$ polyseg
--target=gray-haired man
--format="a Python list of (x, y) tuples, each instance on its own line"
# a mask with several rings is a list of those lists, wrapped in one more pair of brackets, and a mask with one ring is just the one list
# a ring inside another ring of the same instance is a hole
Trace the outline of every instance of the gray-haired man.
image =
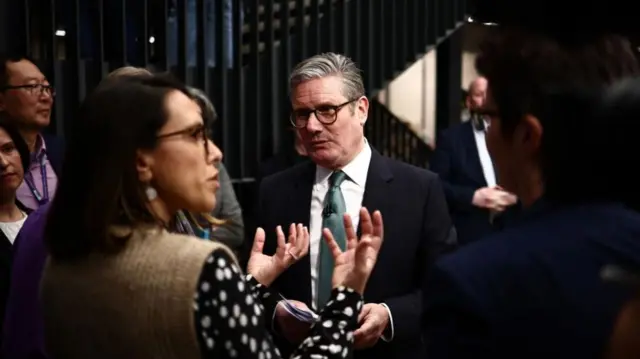
[[(371, 211), (380, 210), (384, 219), (385, 241), (365, 294), (366, 303), (359, 314), (360, 327), (354, 334), (357, 358), (424, 358), (424, 349), (420, 331), (420, 322), (423, 278), (434, 259), (456, 243), (451, 236), (451, 223), (442, 189), (436, 174), (382, 156), (370, 146), (365, 137), (363, 128), (367, 119), (369, 102), (364, 92), (363, 80), (358, 69), (352, 60), (340, 54), (326, 53), (308, 59), (297, 65), (290, 78), (292, 108), (291, 123), (298, 130), (310, 161), (263, 179), (261, 186), (258, 214), (261, 227), (270, 228), (291, 223), (302, 223), (308, 226), (311, 234), (310, 255), (296, 263), (272, 285), (287, 298), (298, 301), (297, 306), (321, 310), (331, 287), (331, 260), (322, 237), (322, 228), (329, 228), (338, 242), (346, 235), (340, 219), (347, 213), (357, 228), (359, 210), (363, 205)], [(308, 327), (278, 310), (274, 315), (274, 328), (280, 335), (280, 347), (285, 355), (290, 352), (291, 344), (296, 345)], [(265, 252), (276, 251), (276, 237), (267, 237)]]

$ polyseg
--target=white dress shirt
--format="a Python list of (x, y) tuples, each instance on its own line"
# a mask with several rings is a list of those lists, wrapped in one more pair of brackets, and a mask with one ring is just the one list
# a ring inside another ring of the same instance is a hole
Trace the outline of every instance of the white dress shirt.
[[(494, 169), (492, 161), (487, 148), (485, 134), (486, 136), (486, 131), (478, 129), (474, 126), (472, 126), (474, 132), (474, 136), (479, 157), (484, 176), (488, 187), (492, 187), (496, 186), (496, 178)], [(490, 125), (485, 121), (485, 129)]]
[[(311, 282), (312, 304), (314, 310), (318, 309), (318, 284), (320, 246), (323, 241), (322, 230), (324, 201), (329, 189), (329, 178), (334, 171), (316, 165), (316, 174), (312, 192), (309, 229), (310, 233), (310, 246)], [(359, 154), (341, 170), (348, 176), (340, 186), (346, 207), (346, 211), (350, 216), (355, 229), (359, 227), (359, 212), (362, 206), (367, 176), (372, 154), (372, 150), (365, 138), (363, 148)], [(389, 318), (390, 335), (381, 338), (386, 341), (390, 341), (393, 337), (393, 322), (390, 310), (386, 304), (381, 303), (388, 310)]]

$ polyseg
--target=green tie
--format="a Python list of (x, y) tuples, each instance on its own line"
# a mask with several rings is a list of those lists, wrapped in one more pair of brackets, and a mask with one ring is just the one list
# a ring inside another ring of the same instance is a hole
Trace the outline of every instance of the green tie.
[[(346, 246), (346, 236), (343, 219), (343, 216), (346, 211), (346, 205), (340, 187), (341, 183), (346, 179), (346, 174), (340, 170), (332, 174), (329, 179), (329, 183), (330, 187), (324, 201), (324, 205), (322, 215), (323, 219), (322, 228), (328, 228), (331, 232), (338, 245), (343, 251)], [(320, 249), (320, 259), (318, 289), (318, 308), (322, 308), (329, 298), (332, 288), (332, 278), (334, 263), (333, 257), (324, 240), (322, 239)]]

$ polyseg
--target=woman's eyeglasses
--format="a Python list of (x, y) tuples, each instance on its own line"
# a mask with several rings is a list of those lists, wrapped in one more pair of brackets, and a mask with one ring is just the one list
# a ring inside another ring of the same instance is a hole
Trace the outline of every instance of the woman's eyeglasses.
[(211, 138), (211, 130), (204, 125), (197, 125), (199, 126), (191, 127), (185, 129), (164, 134), (162, 134), (157, 136), (158, 139), (164, 139), (176, 137), (188, 137), (200, 142), (204, 145), (205, 152), (208, 156), (209, 150), (208, 142)]

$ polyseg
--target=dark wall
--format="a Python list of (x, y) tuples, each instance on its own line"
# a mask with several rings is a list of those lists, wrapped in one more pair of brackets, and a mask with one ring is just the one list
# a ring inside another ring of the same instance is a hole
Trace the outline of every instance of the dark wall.
[(6, 52), (7, 41), (6, 37), (8, 33), (7, 22), (7, 13), (6, 4), (8, 0), (0, 0), (0, 52)]

